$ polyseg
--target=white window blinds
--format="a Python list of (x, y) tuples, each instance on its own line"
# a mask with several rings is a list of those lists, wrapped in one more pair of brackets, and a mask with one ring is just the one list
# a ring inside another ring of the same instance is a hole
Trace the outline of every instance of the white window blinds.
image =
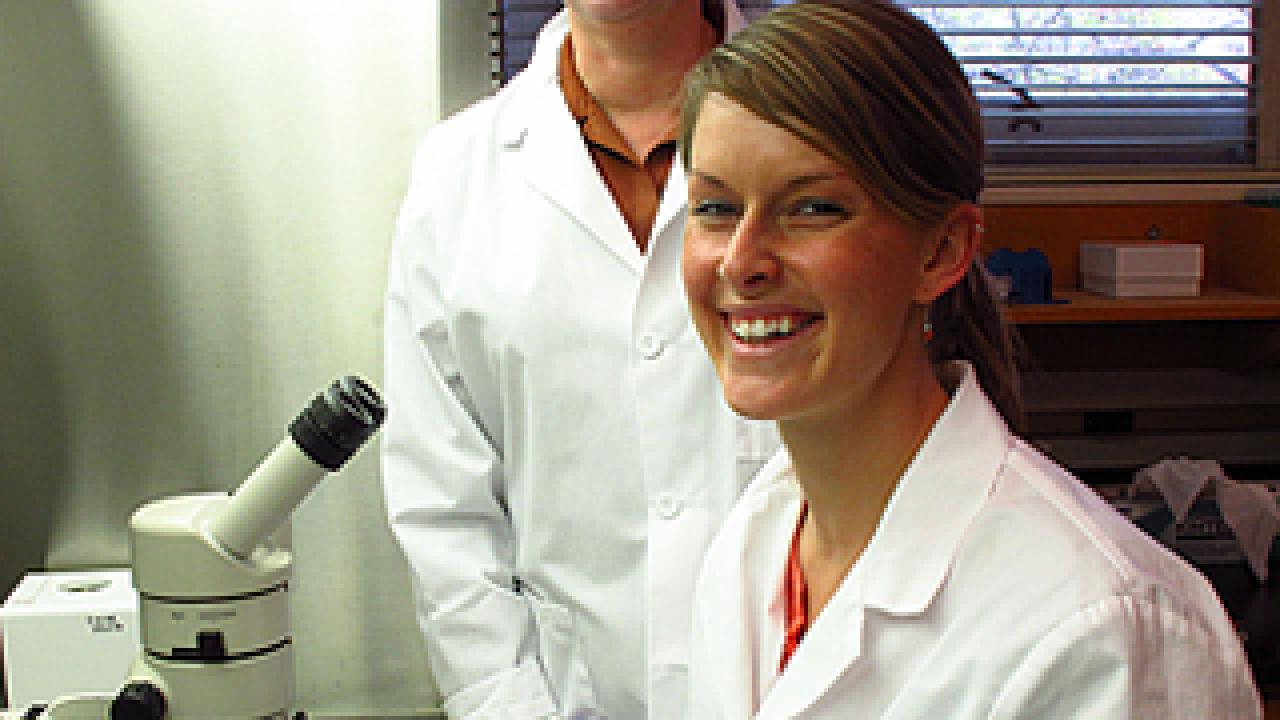
[[(983, 105), (990, 164), (1004, 166), (1252, 166), (1256, 159), (1256, 28), (1260, 0), (903, 0), (904, 4), (935, 27), (962, 62)], [(526, 62), (538, 28), (561, 4), (545, 0), (494, 0), (495, 79), (508, 78)], [(749, 17), (788, 0), (740, 2)]]

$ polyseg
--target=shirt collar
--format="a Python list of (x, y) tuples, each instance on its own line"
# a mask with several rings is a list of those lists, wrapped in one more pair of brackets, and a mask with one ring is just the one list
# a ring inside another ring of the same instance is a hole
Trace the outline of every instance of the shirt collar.
[[(561, 46), (558, 68), (559, 83), (567, 106), (577, 123), (584, 138), (587, 143), (634, 165), (643, 165), (643, 159), (636, 157), (612, 120), (587, 89), (575, 64), (572, 49), (572, 36), (568, 35)], [(667, 134), (674, 137), (675, 130), (674, 126)], [(664, 142), (674, 138), (667, 137)]]

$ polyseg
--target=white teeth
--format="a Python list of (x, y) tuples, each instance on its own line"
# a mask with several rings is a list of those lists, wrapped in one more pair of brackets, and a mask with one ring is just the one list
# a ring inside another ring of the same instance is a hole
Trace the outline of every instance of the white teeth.
[(757, 341), (789, 335), (795, 330), (799, 328), (800, 323), (789, 316), (778, 318), (770, 318), (740, 319), (731, 321), (730, 325), (732, 333), (740, 340), (748, 342)]

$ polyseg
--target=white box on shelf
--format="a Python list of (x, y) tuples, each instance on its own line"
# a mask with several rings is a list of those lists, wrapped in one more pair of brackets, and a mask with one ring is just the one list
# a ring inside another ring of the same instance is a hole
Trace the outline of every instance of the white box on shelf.
[(118, 689), (140, 650), (137, 594), (132, 584), (130, 570), (99, 570), (78, 572), (36, 572), (25, 574), (0, 609), (0, 639), (3, 643), (5, 680), (10, 708), (49, 703), (56, 698), (79, 693), (109, 693)]
[(1144, 244), (1105, 243), (1085, 242), (1078, 247), (1081, 289), (1114, 297), (1179, 297), (1199, 295), (1203, 269), (1203, 246), (1198, 244), (1148, 243)]

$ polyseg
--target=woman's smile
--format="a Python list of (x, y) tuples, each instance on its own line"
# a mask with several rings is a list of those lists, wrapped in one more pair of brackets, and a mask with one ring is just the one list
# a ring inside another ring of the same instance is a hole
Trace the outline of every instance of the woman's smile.
[(739, 351), (750, 351), (762, 348), (770, 348), (784, 344), (805, 334), (822, 320), (822, 314), (797, 310), (787, 311), (773, 311), (750, 308), (721, 313), (726, 329), (737, 342)]

